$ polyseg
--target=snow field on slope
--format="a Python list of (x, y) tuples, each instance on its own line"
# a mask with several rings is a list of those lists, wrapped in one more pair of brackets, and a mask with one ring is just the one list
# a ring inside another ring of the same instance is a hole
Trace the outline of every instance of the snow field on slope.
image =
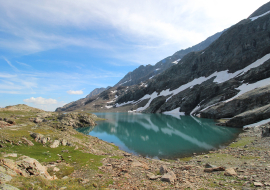
[[(120, 104), (117, 104), (116, 107), (118, 107), (129, 104), (135, 104), (142, 101), (146, 99), (150, 99), (147, 104), (143, 107), (138, 108), (137, 111), (141, 111), (145, 110), (156, 97), (165, 96), (171, 95), (170, 96), (167, 100), (171, 98), (173, 96), (179, 93), (188, 88), (192, 88), (193, 86), (198, 85), (204, 82), (213, 77), (217, 77), (213, 81), (217, 83), (222, 83), (231, 79), (237, 76), (243, 75), (246, 72), (253, 68), (255, 68), (261, 65), (266, 61), (270, 59), (270, 54), (268, 54), (253, 63), (242, 69), (237, 71), (234, 73), (228, 73), (228, 70), (217, 72), (217, 71), (211, 74), (210, 76), (206, 77), (205, 76), (197, 78), (192, 81), (185, 84), (174, 90), (167, 89), (162, 91), (158, 94), (156, 91), (151, 94), (147, 94), (143, 97), (137, 101), (131, 101)], [(237, 88), (241, 91), (234, 97), (229, 100), (231, 100), (239, 96), (244, 93), (259, 87), (265, 86), (268, 82), (269, 85), (270, 79), (265, 79), (252, 84), (243, 84)], [(211, 107), (210, 105), (208, 108)]]
[(250, 17), (251, 21), (253, 21), (268, 14), (269, 12), (270, 14), (270, 11), (268, 11), (264, 13), (258, 16), (256, 16), (251, 18)]

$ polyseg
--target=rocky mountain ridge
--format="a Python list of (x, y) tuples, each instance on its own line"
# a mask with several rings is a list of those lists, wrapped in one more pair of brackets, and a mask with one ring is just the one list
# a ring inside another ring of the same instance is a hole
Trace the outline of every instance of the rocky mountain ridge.
[(119, 81), (114, 87), (123, 86), (129, 86), (137, 84), (139, 84), (148, 80), (161, 73), (172, 66), (176, 64), (186, 55), (191, 52), (200, 51), (204, 49), (210, 45), (213, 42), (220, 37), (220, 36), (225, 30), (221, 32), (219, 32), (209, 37), (205, 40), (196, 45), (193, 46), (186, 49), (183, 49), (178, 51), (171, 56), (168, 57), (160, 61), (154, 65), (149, 65), (151, 64), (145, 65), (147, 66), (142, 65), (133, 71), (125, 75), (124, 78)]
[[(147, 66), (142, 65), (134, 70), (135, 71), (130, 72), (123, 77), (114, 87), (115, 88), (110, 91), (114, 91), (117, 88), (121, 86), (126, 87), (139, 84), (152, 78), (158, 75), (170, 67), (176, 64), (187, 54), (194, 51), (199, 51), (204, 49), (210, 45), (213, 42), (220, 37), (220, 36), (225, 30), (224, 31), (216, 33), (200, 43), (189, 48), (180, 50), (175, 53), (171, 56), (168, 57), (160, 61), (154, 65), (145, 65)], [(84, 98), (78, 100), (67, 104), (62, 107), (56, 109), (56, 111), (68, 111), (81, 110), (85, 110), (84, 106), (93, 101), (97, 98), (99, 94), (111, 88), (111, 87), (108, 86), (107, 88), (97, 88), (95, 89), (89, 94)], [(108, 90), (107, 94), (110, 92)]]

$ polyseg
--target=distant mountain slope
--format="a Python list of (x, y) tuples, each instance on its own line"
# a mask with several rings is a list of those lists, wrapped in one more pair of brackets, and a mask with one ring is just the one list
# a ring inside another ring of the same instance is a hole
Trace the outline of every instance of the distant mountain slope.
[(95, 89), (84, 98), (90, 98), (97, 95), (106, 90), (111, 87), (103, 88), (104, 87), (100, 88), (97, 88)]
[(91, 92), (84, 98), (82, 98), (76, 101), (71, 102), (67, 104), (62, 107), (57, 108), (56, 111), (71, 111), (79, 109), (85, 105), (86, 104), (94, 100), (97, 96), (98, 95), (104, 91), (112, 87), (108, 86), (107, 88), (97, 88), (95, 89)]
[(220, 36), (224, 31), (217, 33), (212, 36), (208, 37), (207, 39), (200, 43), (189, 48), (182, 50), (178, 51), (171, 56), (168, 57), (160, 61), (154, 65), (148, 65), (144, 66), (142, 65), (134, 70), (134, 71), (130, 72), (124, 76), (124, 78), (119, 81), (115, 86), (115, 87), (122, 86), (129, 86), (143, 82), (161, 73), (173, 65), (177, 64), (185, 55), (191, 52), (197, 51), (201, 51), (207, 47), (213, 42), (220, 37)]

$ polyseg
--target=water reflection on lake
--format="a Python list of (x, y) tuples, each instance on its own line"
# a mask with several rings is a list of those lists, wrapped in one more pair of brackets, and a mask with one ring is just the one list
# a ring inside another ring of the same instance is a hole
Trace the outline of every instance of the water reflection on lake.
[(149, 114), (117, 113), (96, 113), (97, 116), (108, 120), (99, 122), (98, 124), (94, 129), (88, 128), (82, 128), (77, 130), (83, 133), (91, 135), (108, 142), (112, 142), (121, 149), (131, 153), (138, 154), (149, 157), (162, 158), (174, 158), (188, 156), (194, 153), (199, 153), (206, 152), (213, 149), (220, 148), (235, 139), (242, 130), (239, 129), (216, 126), (214, 120), (197, 118), (189, 116), (174, 116), (159, 114)]

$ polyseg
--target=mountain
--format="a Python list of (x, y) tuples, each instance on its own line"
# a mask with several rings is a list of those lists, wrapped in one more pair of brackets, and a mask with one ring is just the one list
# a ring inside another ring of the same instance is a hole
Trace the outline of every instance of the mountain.
[[(193, 51), (199, 51), (207, 47), (221, 35), (225, 30), (215, 34), (209, 37), (205, 40), (198, 44), (186, 49), (181, 50), (166, 58), (160, 61), (153, 66), (149, 65), (144, 66), (142, 65), (133, 71), (129, 73), (115, 85), (113, 91), (117, 89), (118, 87), (122, 86), (126, 87), (131, 86), (135, 84), (140, 84), (140, 83), (149, 79), (161, 73), (173, 65), (177, 64), (180, 60), (182, 58), (187, 54)], [(78, 100), (67, 104), (62, 107), (57, 108), (56, 111), (69, 111), (90, 109), (91, 110), (100, 111), (99, 109), (106, 108), (106, 105), (102, 105), (105, 103), (100, 102), (96, 105), (92, 106), (84, 106), (94, 101), (100, 93), (112, 88), (110, 87), (105, 88), (97, 88), (84, 98)], [(109, 97), (110, 90), (105, 94), (105, 97)], [(113, 95), (111, 99), (116, 99)], [(120, 95), (119, 91), (116, 96)]]
[[(117, 99), (115, 108), (130, 103), (136, 110), (141, 112), (160, 113), (174, 112), (179, 114), (194, 115), (207, 118), (232, 118), (225, 124), (230, 126), (239, 127), (265, 119), (270, 118), (270, 92), (268, 89), (270, 81), (270, 14), (268, 14), (270, 7), (270, 3), (267, 3), (254, 12), (248, 19), (243, 20), (226, 30), (220, 37), (204, 50), (199, 52), (192, 52), (182, 58), (179, 62), (151, 80), (147, 81), (144, 88), (137, 86), (128, 91)], [(140, 106), (137, 105), (144, 101)]]
[[(100, 111), (132, 111), (150, 113), (172, 113), (180, 115), (190, 115), (199, 117), (216, 119), (225, 118), (230, 118), (224, 125), (236, 127), (242, 127), (246, 125), (270, 118), (270, 13), (270, 2), (261, 7), (245, 19), (225, 30), (220, 37), (203, 50), (188, 53), (184, 56), (175, 64), (171, 66), (164, 71), (146, 80), (130, 86), (119, 83), (113, 87), (103, 92), (80, 108), (85, 110)], [(171, 59), (173, 63), (176, 59)], [(168, 61), (170, 57), (165, 59)]]
[(91, 92), (84, 98), (82, 98), (76, 101), (71, 102), (67, 104), (62, 107), (57, 108), (56, 111), (69, 111), (78, 110), (82, 110), (81, 107), (82, 107), (86, 104), (90, 102), (96, 98), (98, 94), (99, 95), (102, 92), (112, 87), (108, 86), (107, 88), (97, 88), (95, 89)]
[(106, 88), (101, 87), (103, 88), (97, 88), (95, 89), (84, 98), (90, 98), (97, 95), (106, 90), (110, 88), (110, 86), (109, 86)]
[(123, 86), (129, 86), (143, 82), (161, 73), (170, 67), (176, 64), (187, 54), (191, 52), (197, 51), (201, 51), (207, 47), (213, 42), (220, 37), (220, 36), (225, 30), (221, 32), (219, 32), (209, 37), (205, 40), (198, 44), (186, 49), (178, 51), (171, 56), (168, 57), (160, 61), (154, 65), (149, 65), (151, 64), (144, 66), (142, 65), (134, 70), (134, 71), (130, 72), (123, 77), (114, 87)]

